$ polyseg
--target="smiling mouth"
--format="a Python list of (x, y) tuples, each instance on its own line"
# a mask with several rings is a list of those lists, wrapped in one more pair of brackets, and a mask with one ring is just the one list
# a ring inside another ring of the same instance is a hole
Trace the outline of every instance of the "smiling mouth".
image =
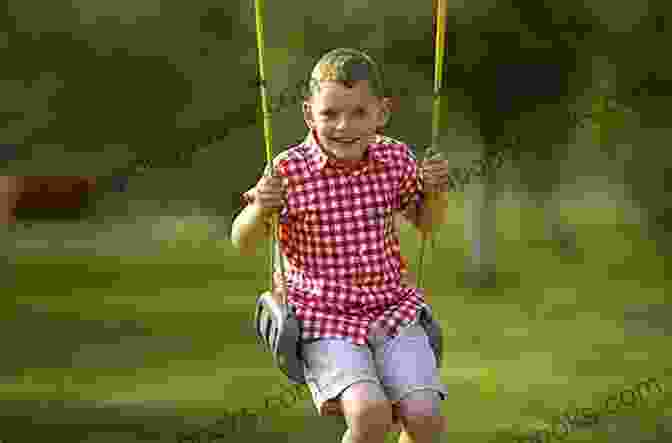
[(330, 136), (329, 140), (336, 143), (343, 144), (353, 144), (361, 139), (357, 138), (331, 138)]

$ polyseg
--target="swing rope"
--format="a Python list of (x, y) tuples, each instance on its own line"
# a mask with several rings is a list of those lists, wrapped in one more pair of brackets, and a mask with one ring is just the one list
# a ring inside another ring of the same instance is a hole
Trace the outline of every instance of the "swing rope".
[[(258, 53), (259, 79), (261, 95), (266, 153), (266, 161), (267, 165), (266, 176), (279, 176), (272, 163), (273, 156), (272, 147), (272, 132), (270, 107), (268, 101), (267, 86), (265, 74), (264, 57), (264, 28), (263, 24), (264, 10), (264, 0), (255, 0), (256, 24), (256, 30)], [(272, 235), (270, 237), (269, 255), (270, 281), (271, 294), (275, 294), (274, 267), (274, 262), (276, 245), (278, 241), (278, 225), (279, 215), (277, 212), (272, 215), (271, 226)], [(285, 290), (286, 287), (284, 263), (282, 257), (279, 257), (281, 275), (283, 287), (280, 293), (282, 302), (281, 307), (284, 313), (286, 309)]]
[[(426, 151), (424, 157), (428, 158), (435, 153), (439, 152), (438, 148), (440, 133), (440, 113), (441, 93), (443, 66), (445, 39), (445, 24), (447, 13), (447, 0), (435, 0), (437, 6), (436, 15), (435, 63), (433, 108), (432, 133), (431, 145)], [(422, 282), (422, 276), (427, 239), (431, 234), (423, 232), (418, 261), (418, 273), (416, 287), (421, 288)], [(432, 200), (437, 196), (432, 192), (426, 192), (427, 200)]]
[[(438, 152), (441, 92), (445, 39), (445, 28), (447, 0), (438, 0), (436, 14), (436, 27), (435, 66), (433, 112), (431, 145), (426, 149), (424, 157), (427, 158)], [(273, 165), (271, 115), (268, 102), (267, 86), (265, 74), (264, 57), (264, 28), (263, 24), (264, 10), (264, 0), (255, 0), (256, 24), (256, 32), (258, 52), (259, 82), (261, 96), (263, 117), (267, 167), (266, 175), (279, 176)], [(275, 249), (278, 242), (278, 225), (279, 215), (276, 211), (272, 217), (272, 233), (270, 237), (269, 260), (271, 294), (275, 292), (274, 269)], [(419, 255), (417, 281), (416, 286), (421, 289), (426, 244), (429, 234), (423, 232)], [(286, 308), (286, 286), (284, 261), (280, 254), (279, 260), (282, 285), (281, 298), (283, 312)], [(426, 192), (427, 199), (435, 199), (435, 194), (431, 192)]]

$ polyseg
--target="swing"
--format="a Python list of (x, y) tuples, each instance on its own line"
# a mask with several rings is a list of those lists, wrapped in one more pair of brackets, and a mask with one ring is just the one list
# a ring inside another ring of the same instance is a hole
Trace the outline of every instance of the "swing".
[[(263, 293), (257, 299), (254, 317), (254, 324), (258, 341), (272, 356), (275, 364), (287, 377), (292, 384), (305, 384), (300, 347), (301, 334), (300, 323), (296, 317), (294, 307), (288, 304), (286, 298), (285, 260), (278, 245), (278, 223), (279, 215), (276, 211), (271, 218), (271, 230), (269, 254), (270, 280), (270, 290)], [(269, 106), (267, 100), (266, 82), (264, 73), (263, 0), (255, 0), (256, 24), (259, 64), (259, 84), (261, 92), (267, 165), (266, 174), (278, 175), (272, 164), (271, 131)], [(437, 13), (436, 59), (435, 68), (432, 144), (425, 152), (425, 156), (430, 156), (435, 152), (438, 141), (441, 75), (443, 66), (445, 19), (445, 0), (438, 0)], [(437, 367), (441, 367), (443, 351), (443, 340), (441, 326), (434, 318), (430, 309), (423, 309), (419, 319), (427, 334), (436, 358)], [(419, 254), (417, 283), (416, 287), (421, 288), (423, 261), (428, 234), (423, 233)], [(276, 258), (279, 263), (282, 288), (278, 290), (274, 277), (275, 262)]]

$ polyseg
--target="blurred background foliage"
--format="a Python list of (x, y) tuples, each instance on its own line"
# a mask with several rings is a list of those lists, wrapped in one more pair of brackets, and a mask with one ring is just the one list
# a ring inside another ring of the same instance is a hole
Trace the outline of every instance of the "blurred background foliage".
[[(17, 159), (5, 165), (6, 173), (21, 175), (60, 175), (135, 176), (130, 189), (137, 198), (191, 201), (225, 215), (236, 209), (240, 192), (255, 182), (264, 158), (257, 75), (253, 1), (203, 2), (188, 5), (156, 0), (113, 3), (54, 0), (45, 5), (37, 0), (9, 0), (1, 19), (0, 43), (4, 46), (1, 81), (1, 142), (19, 144)], [(668, 58), (654, 56), (650, 50), (663, 42), (669, 2), (651, 0), (624, 4), (616, 11), (605, 1), (524, 2), (517, 0), (483, 0), (474, 2), (452, 2), (449, 7), (445, 83), (445, 149), (457, 167), (472, 152), (500, 150), (497, 143), (516, 135), (523, 136), (512, 155), (521, 176), (510, 184), (546, 202), (550, 188), (561, 182), (558, 159), (567, 159), (573, 126), (565, 117), (571, 107), (584, 111), (597, 93), (607, 94), (637, 114), (642, 128), (667, 128), (664, 108), (671, 80)], [(368, 50), (383, 65), (391, 95), (400, 96), (400, 105), (387, 132), (420, 147), (429, 142), (433, 61), (432, 4), (349, 0), (342, 2), (298, 2), (290, 7), (281, 2), (267, 4), (267, 70), (273, 98), (306, 77), (313, 63), (327, 50), (341, 45)], [(636, 179), (643, 170), (662, 164), (654, 147), (648, 144), (636, 149), (623, 177), (632, 188), (633, 197), (666, 222), (670, 213), (658, 208), (664, 186), (663, 170), (646, 170), (647, 180)], [(296, 103), (274, 116), (275, 153), (300, 140), (306, 131)], [(599, 151), (613, 153), (616, 143), (606, 143)]]

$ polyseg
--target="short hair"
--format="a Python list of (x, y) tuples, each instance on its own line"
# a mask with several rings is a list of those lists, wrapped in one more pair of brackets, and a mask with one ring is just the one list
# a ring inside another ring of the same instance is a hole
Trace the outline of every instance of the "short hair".
[(355, 81), (368, 80), (371, 92), (375, 97), (380, 98), (385, 96), (382, 73), (377, 63), (367, 54), (359, 50), (348, 48), (339, 48), (330, 51), (322, 56), (313, 69), (308, 83), (307, 98), (314, 96), (320, 92), (320, 82), (325, 81), (337, 81), (342, 83), (348, 88), (352, 88)]

